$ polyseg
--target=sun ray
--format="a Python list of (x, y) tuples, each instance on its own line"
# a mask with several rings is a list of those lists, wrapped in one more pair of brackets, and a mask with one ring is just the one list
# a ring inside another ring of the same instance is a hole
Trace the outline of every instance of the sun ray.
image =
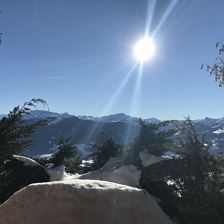
[(160, 29), (164, 23), (167, 19), (170, 14), (176, 5), (178, 1), (179, 0), (172, 0), (170, 4), (168, 6), (159, 23), (156, 27), (154, 31), (153, 32), (152, 36), (154, 36)]
[[(136, 82), (133, 93), (132, 98), (132, 102), (130, 110), (130, 115), (134, 116), (135, 114), (139, 114), (141, 107), (141, 88), (142, 84), (143, 68), (143, 63), (140, 63), (138, 69), (137, 75), (136, 78)], [(129, 138), (130, 138), (132, 131), (132, 126), (130, 125), (128, 125), (127, 128), (125, 135), (125, 143), (127, 143)]]
[(146, 19), (145, 34), (145, 38), (148, 38), (151, 31), (151, 27), (152, 21), (154, 14), (154, 12), (156, 4), (156, 0), (151, 1), (149, 0), (148, 0), (147, 15)]
[[(132, 115), (139, 114), (141, 107), (141, 90), (143, 75), (143, 66), (144, 62), (150, 59), (154, 56), (156, 49), (152, 38), (160, 29), (172, 11), (176, 4), (177, 4), (178, 0), (172, 0), (168, 6), (160, 21), (155, 30), (151, 31), (152, 21), (156, 4), (156, 0), (148, 1), (147, 12), (146, 23), (145, 28), (145, 32), (142, 40), (139, 40), (136, 44), (134, 48), (134, 53), (137, 60), (130, 69), (127, 73), (115, 92), (111, 97), (106, 105), (101, 112), (100, 116), (106, 115), (117, 101), (122, 91), (127, 84), (131, 76), (134, 72), (137, 65), (139, 66), (137, 72), (136, 76), (136, 80), (133, 92), (132, 97), (129, 114)], [(92, 137), (98, 128), (102, 128), (102, 125), (98, 124), (99, 123), (94, 123), (84, 137), (85, 141), (89, 141)], [(131, 134), (131, 126), (129, 125), (126, 131), (125, 142), (128, 140)]]
[[(125, 77), (117, 89), (115, 93), (114, 93), (105, 107), (102, 111), (100, 115), (101, 116), (102, 116), (106, 115), (109, 110), (112, 106), (117, 100), (122, 91), (128, 82), (129, 79), (133, 73), (136, 67), (137, 67), (137, 63), (136, 63), (132, 65), (132, 66), (127, 73)], [(94, 123), (92, 126), (83, 138), (84, 143), (85, 142), (89, 142), (93, 135), (99, 127), (101, 125), (102, 127), (102, 125), (98, 123)]]
[(137, 66), (137, 63), (135, 63), (130, 69), (127, 73), (125, 77), (119, 86), (116, 91), (110, 99), (106, 106), (102, 112), (102, 114), (104, 114), (105, 115), (109, 110), (111, 106), (115, 103), (122, 91), (126, 85), (128, 81), (133, 73), (133, 72)]

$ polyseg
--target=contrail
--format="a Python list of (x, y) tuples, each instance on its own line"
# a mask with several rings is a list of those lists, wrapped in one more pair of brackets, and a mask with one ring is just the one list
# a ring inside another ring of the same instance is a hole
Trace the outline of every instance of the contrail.
[(63, 76), (51, 76), (47, 78), (51, 79), (62, 79), (66, 77)]

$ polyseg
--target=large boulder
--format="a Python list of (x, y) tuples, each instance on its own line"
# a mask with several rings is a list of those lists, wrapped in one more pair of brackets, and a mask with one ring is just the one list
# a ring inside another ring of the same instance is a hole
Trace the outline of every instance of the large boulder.
[(58, 224), (88, 224), (92, 223), (97, 224), (110, 224), (114, 223), (119, 224), (170, 224), (172, 223), (166, 214), (165, 215), (153, 197), (143, 190), (110, 182), (95, 180), (72, 180), (33, 184), (32, 184), (17, 192), (0, 207), (0, 223), (5, 224), (47, 224), (51, 223)]

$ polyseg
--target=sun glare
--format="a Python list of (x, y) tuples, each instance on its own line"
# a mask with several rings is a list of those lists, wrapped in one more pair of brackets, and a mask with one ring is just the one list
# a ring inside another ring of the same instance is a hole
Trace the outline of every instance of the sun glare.
[(137, 42), (134, 47), (134, 55), (137, 60), (141, 62), (144, 62), (150, 59), (154, 56), (155, 52), (155, 45), (152, 39), (149, 38), (145, 39), (147, 38), (143, 39), (142, 39)]

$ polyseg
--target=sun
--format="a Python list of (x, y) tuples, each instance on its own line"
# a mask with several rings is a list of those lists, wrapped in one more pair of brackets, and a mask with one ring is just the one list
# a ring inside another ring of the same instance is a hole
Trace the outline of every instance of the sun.
[(134, 46), (134, 55), (136, 59), (140, 62), (144, 62), (152, 58), (155, 54), (155, 45), (152, 39), (150, 38), (143, 38), (145, 39), (140, 39)]

